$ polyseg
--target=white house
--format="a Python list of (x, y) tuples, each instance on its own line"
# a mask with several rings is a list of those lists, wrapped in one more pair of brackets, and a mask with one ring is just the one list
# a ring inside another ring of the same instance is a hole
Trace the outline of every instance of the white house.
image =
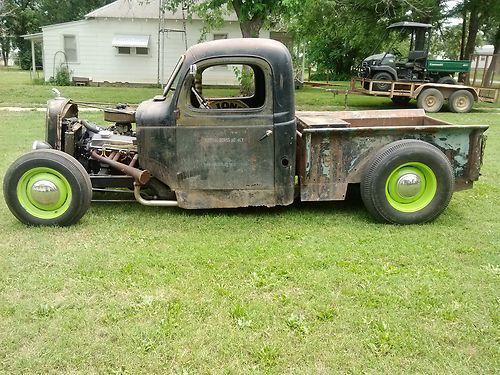
[(472, 69), (478, 68), (482, 69), (489, 68), (490, 63), (491, 63), (494, 50), (494, 45), (483, 45), (485, 46), (476, 47), (474, 52), (474, 56), (472, 62)]
[[(166, 81), (180, 55), (191, 45), (199, 42), (204, 22), (194, 14), (191, 21), (185, 21), (186, 16), (180, 8), (177, 12), (160, 12), (160, 0), (118, 0), (105, 6), (88, 13), (83, 20), (41, 27), (43, 33), (25, 37), (33, 41), (41, 40), (43, 44), (43, 60), (45, 80), (49, 80), (61, 65), (67, 65), (73, 77), (79, 77), (97, 82), (157, 83)], [(206, 36), (206, 40), (242, 37), (236, 14), (226, 15), (223, 27)], [(260, 37), (270, 37), (270, 31), (263, 30)]]

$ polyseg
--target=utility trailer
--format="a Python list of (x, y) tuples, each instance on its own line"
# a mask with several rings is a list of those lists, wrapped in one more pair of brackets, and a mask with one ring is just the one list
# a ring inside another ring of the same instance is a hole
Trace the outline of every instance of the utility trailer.
[[(426, 112), (433, 113), (440, 111), (446, 101), (451, 111), (459, 113), (467, 113), (472, 109), (474, 102), (485, 100), (490, 101), (486, 98), (480, 97), (478, 91), (473, 87), (462, 85), (409, 81), (395, 81), (379, 80), (360, 77), (352, 77), (349, 92), (372, 96), (385, 96), (390, 98), (395, 104), (402, 105), (408, 104), (412, 99), (416, 99), (418, 108), (424, 109)], [(384, 84), (384, 90), (379, 89), (378, 84)]]
[[(443, 212), (455, 191), (471, 188), (479, 177), (487, 126), (466, 126), (454, 125), (427, 117), (423, 110), (340, 112), (295, 112), (293, 68), (289, 52), (280, 42), (263, 39), (230, 39), (209, 42), (190, 47), (179, 60), (162, 94), (140, 104), (137, 109), (120, 106), (105, 110), (104, 119), (113, 124), (104, 126), (79, 118), (78, 103), (61, 97), (48, 101), (45, 141), (34, 141), (32, 151), (18, 158), (9, 168), (4, 179), (4, 196), (9, 209), (21, 222), (31, 225), (70, 225), (76, 223), (89, 208), (94, 193), (130, 193), (141, 205), (166, 206), (194, 209), (289, 205), (296, 201), (335, 201), (344, 199), (350, 186), (359, 184), (363, 203), (376, 220), (400, 224), (423, 223), (434, 219)], [(245, 96), (220, 95), (220, 90), (210, 92), (210, 74), (230, 73), (235, 66), (240, 66), (253, 78), (252, 92)]]

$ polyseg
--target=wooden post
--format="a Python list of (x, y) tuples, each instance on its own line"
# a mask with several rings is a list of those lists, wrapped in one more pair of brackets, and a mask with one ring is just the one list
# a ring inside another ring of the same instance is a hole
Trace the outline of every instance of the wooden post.
[(31, 39), (31, 47), (32, 61), (33, 79), (35, 78), (36, 74), (36, 68), (35, 51), (34, 41), (35, 40)]

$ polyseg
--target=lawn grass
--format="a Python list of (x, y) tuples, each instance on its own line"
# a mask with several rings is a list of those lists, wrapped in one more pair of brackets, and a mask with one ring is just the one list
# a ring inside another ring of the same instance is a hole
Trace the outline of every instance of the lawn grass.
[[(394, 105), (389, 98), (358, 95), (348, 95), (347, 101), (345, 95), (327, 91), (325, 87), (310, 87), (306, 86), (296, 91), (296, 105), (298, 110), (327, 110), (356, 109), (382, 109), (401, 108)], [(0, 107), (14, 106), (27, 107), (44, 107), (48, 99), (52, 98), (51, 85), (35, 85), (31, 83), (29, 72), (13, 68), (0, 68)], [(144, 100), (151, 98), (161, 93), (162, 89), (153, 87), (89, 87), (63, 86), (58, 88), (65, 97), (80, 101), (103, 102), (137, 104)], [(498, 104), (484, 103), (476, 103), (475, 108), (493, 109), (498, 107)], [(344, 89), (348, 87), (348, 82), (336, 82), (335, 88)], [(412, 101), (411, 107), (416, 108), (416, 101)]]
[[(80, 223), (69, 228), (29, 228), (17, 222), (2, 202), (0, 208), (0, 373), (314, 373), (494, 373), (498, 371), (500, 232), (500, 128), (498, 112), (480, 109), (465, 115), (442, 113), (434, 116), (453, 123), (490, 125), (482, 176), (473, 189), (455, 194), (446, 212), (431, 224), (408, 226), (375, 224), (355, 195), (345, 203), (297, 204), (289, 207), (191, 211), (168, 208), (147, 208), (135, 203), (115, 204), (93, 204)], [(44, 139), (44, 112), (0, 112), (0, 179), (11, 162), (28, 149), (33, 139)], [(87, 113), (81, 116), (97, 119), (99, 114)]]

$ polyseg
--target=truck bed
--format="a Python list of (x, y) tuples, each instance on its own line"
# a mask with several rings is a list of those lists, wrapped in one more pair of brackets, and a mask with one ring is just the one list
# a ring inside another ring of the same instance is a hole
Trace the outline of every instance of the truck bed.
[(356, 111), (337, 111), (333, 112), (321, 111), (300, 111), (296, 112), (297, 123), (299, 131), (306, 129), (319, 128), (337, 128), (360, 127), (400, 126), (426, 126), (447, 125), (452, 126), (449, 123), (426, 116), (424, 109), (399, 109), (397, 110), (378, 110)]
[(348, 185), (360, 182), (366, 164), (381, 147), (400, 139), (413, 139), (425, 141), (440, 149), (449, 159), (455, 175), (455, 191), (471, 188), (474, 181), (478, 180), (483, 148), (482, 133), (489, 127), (480, 125), (455, 125), (426, 116), (423, 109), (347, 111), (331, 112), (296, 112), (298, 136), (297, 145), (297, 165), (301, 188), (301, 200), (306, 201), (337, 200), (345, 199)]

